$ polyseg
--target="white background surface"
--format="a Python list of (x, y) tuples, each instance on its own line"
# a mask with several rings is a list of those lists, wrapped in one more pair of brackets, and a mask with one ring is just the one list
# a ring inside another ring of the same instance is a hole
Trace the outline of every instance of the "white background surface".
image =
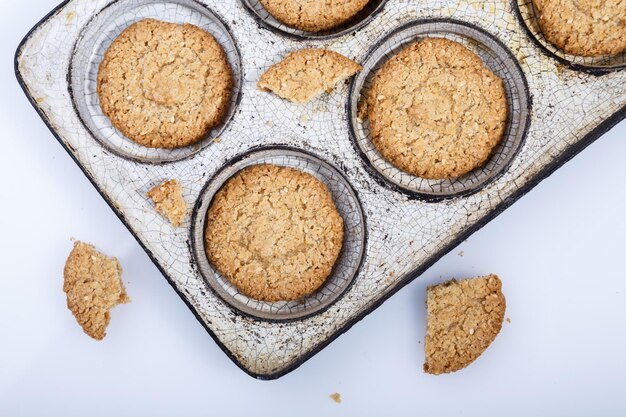
[[(231, 415), (306, 416), (455, 415), (626, 415), (626, 405), (626, 249), (626, 123), (622, 123), (344, 335), (296, 371), (275, 382), (256, 381), (242, 372), (223, 354), (31, 108), (13, 76), (13, 53), (30, 27), (56, 5), (57, 0), (25, 2), (0, 0), (0, 140), (0, 179), (0, 416), (227, 416)], [(455, 374), (435, 377), (422, 373), (426, 286), (452, 277), (463, 278), (492, 272), (501, 275), (508, 306), (506, 316), (511, 318), (489, 350), (470, 367)], [(70, 236), (93, 243), (104, 252), (120, 258), (132, 303), (114, 309), (106, 341), (96, 342), (84, 335), (65, 305), (62, 289), (62, 267), (71, 247)], [(328, 396), (339, 391), (344, 401), (337, 405)]]

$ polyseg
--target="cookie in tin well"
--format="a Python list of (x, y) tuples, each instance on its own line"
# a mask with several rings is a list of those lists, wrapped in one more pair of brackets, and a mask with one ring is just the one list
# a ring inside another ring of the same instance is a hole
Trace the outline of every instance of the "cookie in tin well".
[(410, 44), (386, 62), (375, 75), (367, 96), (364, 112), (368, 119), (373, 143), (384, 158), (398, 168), (415, 176), (428, 179), (449, 179), (459, 177), (485, 164), (495, 148), (502, 140), (506, 129), (508, 114), (508, 105), (503, 81), (484, 64), (480, 57), (457, 42), (443, 38), (427, 38)]
[(326, 186), (312, 175), (292, 168), (263, 164), (247, 167), (230, 178), (214, 197), (208, 210), (205, 234), (205, 245), (208, 258), (212, 265), (246, 296), (259, 300), (271, 302), (296, 300), (313, 293), (321, 287), (330, 275), (342, 248), (344, 235), (344, 223)]
[(354, 17), (362, 10), (366, 7), (370, 0), (259, 0), (268, 13), (284, 24), (304, 31), (315, 32), (319, 32), (332, 29), (342, 25)]
[(199, 27), (189, 24), (182, 25), (151, 19), (144, 19), (129, 26), (115, 39), (106, 52), (97, 74), (97, 90), (102, 110), (114, 126), (128, 138), (141, 145), (152, 148), (176, 148), (190, 145), (203, 139), (210, 130), (222, 122), (228, 109), (233, 85), (232, 70), (222, 47), (212, 35)]

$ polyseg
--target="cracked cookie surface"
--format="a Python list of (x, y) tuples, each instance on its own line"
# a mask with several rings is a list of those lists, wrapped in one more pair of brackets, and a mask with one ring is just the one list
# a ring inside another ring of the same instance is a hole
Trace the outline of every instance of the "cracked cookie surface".
[(67, 259), (64, 269), (64, 282), (63, 289), (67, 297), (67, 305), (86, 334), (97, 340), (102, 340), (106, 334), (106, 329), (110, 321), (110, 309), (120, 304), (130, 302), (121, 278), (122, 271), (118, 259), (107, 257), (96, 250), (94, 246), (81, 242), (75, 242), (73, 249)]
[(200, 28), (189, 24), (179, 25), (146, 18), (131, 25), (116, 38), (107, 50), (98, 71), (97, 86), (101, 109), (114, 126), (128, 138), (144, 146), (154, 148), (176, 148), (190, 145), (202, 139), (212, 129), (222, 122), (229, 106), (232, 86), (232, 72), (223, 48), (212, 35)]
[(548, 41), (568, 53), (581, 56), (615, 55), (626, 50), (626, 0), (532, 0), (538, 14), (538, 22), (542, 32)]
[(311, 294), (321, 287), (329, 276), (342, 248), (344, 234), (342, 217), (337, 210), (327, 187), (312, 175), (295, 169), (270, 165), (256, 165), (247, 168), (234, 175), (216, 194), (208, 210), (205, 236), (207, 256), (215, 268), (226, 277), (244, 294), (252, 298), (269, 302), (295, 300)]
[(330, 90), (337, 84), (352, 76), (362, 69), (360, 65), (346, 57), (336, 52), (322, 49), (303, 49), (289, 54), (280, 62), (271, 66), (260, 78), (257, 84), (258, 88), (263, 91), (270, 91), (282, 98), (298, 103), (304, 103), (325, 92)]
[(460, 281), (451, 281), (427, 288), (427, 334), (425, 338), (425, 348), (426, 360), (423, 371), (435, 375), (459, 370), (467, 366), (479, 357), (493, 341), (502, 327), (506, 306), (505, 298), (501, 290), (502, 285), (498, 275), (487, 276)]
[(279, 21), (289, 26), (306, 31), (313, 32), (318, 32), (331, 29), (340, 26), (348, 21), (356, 15), (368, 4), (370, 0), (259, 0), (266, 11)]
[(493, 150), (501, 141), (506, 127), (508, 108), (503, 81), (485, 66), (479, 57), (459, 43), (444, 38), (432, 38), (418, 41), (406, 47), (386, 62), (375, 75), (372, 85), (367, 93), (366, 110), (373, 143), (385, 159), (400, 169), (416, 176), (429, 179), (442, 179), (459, 177), (483, 165), (489, 158)]

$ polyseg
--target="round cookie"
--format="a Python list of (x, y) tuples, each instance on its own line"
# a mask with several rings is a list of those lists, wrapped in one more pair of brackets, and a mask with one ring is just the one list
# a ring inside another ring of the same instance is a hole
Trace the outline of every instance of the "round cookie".
[(568, 53), (581, 56), (614, 55), (626, 50), (626, 0), (532, 0), (538, 14), (538, 23), (546, 39), (554, 45)]
[(321, 287), (329, 276), (342, 248), (343, 238), (343, 220), (333, 202), (331, 194), (324, 184), (311, 175), (294, 169), (272, 165), (257, 165), (245, 169), (233, 176), (216, 194), (208, 210), (205, 240), (208, 259), (219, 272), (225, 276), (244, 294), (251, 298), (270, 302), (296, 300), (312, 293)]
[(260, 0), (260, 2), (269, 14), (286, 25), (302, 30), (312, 32), (318, 32), (331, 29), (339, 26), (351, 19), (356, 15), (368, 4), (370, 0)]
[(190, 145), (202, 139), (213, 128), (222, 122), (229, 105), (232, 85), (232, 72), (223, 49), (211, 34), (193, 25), (180, 25), (148, 19), (133, 24), (124, 30), (109, 47), (100, 66), (97, 79), (98, 93), (102, 110), (114, 126), (128, 138), (144, 146), (152, 148), (175, 148)]
[(367, 113), (373, 143), (385, 159), (400, 169), (413, 175), (428, 179), (445, 179), (459, 177), (483, 165), (501, 140), (505, 131), (508, 109), (503, 81), (487, 68), (478, 56), (457, 42), (441, 38), (420, 40), (408, 46), (385, 63), (375, 76), (371, 87), (367, 94)]

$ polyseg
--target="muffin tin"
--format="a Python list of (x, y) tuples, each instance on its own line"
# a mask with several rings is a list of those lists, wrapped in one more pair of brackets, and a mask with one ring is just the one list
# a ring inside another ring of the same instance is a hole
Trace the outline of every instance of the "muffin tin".
[[(524, 4), (505, 0), (412, 1), (400, 0), (376, 1), (352, 22), (334, 31), (317, 34), (294, 31), (269, 18), (255, 0), (70, 0), (57, 7), (28, 34), (16, 52), (16, 71), (19, 82), (44, 121), (133, 234), (170, 283), (226, 354), (247, 373), (261, 379), (277, 378), (299, 366), (473, 233), (599, 136), (626, 116), (626, 71), (621, 71), (616, 57), (587, 67), (551, 53), (529, 26), (530, 15), (522, 13)], [(407, 42), (427, 36), (441, 36), (458, 40), (482, 56), (488, 66), (505, 80), (511, 115), (505, 139), (486, 166), (454, 181), (427, 181), (399, 172), (380, 159), (368, 138), (367, 123), (358, 118), (359, 103), (375, 69), (394, 51)], [(326, 285), (310, 297), (293, 303), (261, 303), (242, 296), (212, 268), (204, 253), (204, 219), (214, 192), (231, 176), (245, 166), (267, 162), (302, 168), (327, 184), (346, 223), (346, 238), (340, 259)], [(99, 110), (94, 79), (103, 52), (121, 29), (144, 17), (197, 24), (214, 34), (226, 50), (237, 81), (228, 119), (197, 145), (172, 151), (145, 149), (129, 141), (112, 128)], [(255, 89), (259, 75), (288, 52), (305, 47), (326, 47), (363, 63), (364, 71), (331, 93), (304, 105), (296, 105)], [(183, 228), (174, 228), (156, 212), (145, 194), (153, 186), (174, 177), (182, 184), (185, 199), (193, 208)]]

